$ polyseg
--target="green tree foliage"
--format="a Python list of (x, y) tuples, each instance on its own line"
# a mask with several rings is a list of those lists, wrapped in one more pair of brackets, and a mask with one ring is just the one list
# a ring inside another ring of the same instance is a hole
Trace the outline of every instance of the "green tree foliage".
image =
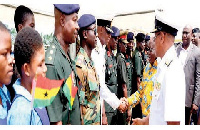
[[(49, 34), (45, 34), (45, 35), (41, 33), (40, 34), (43, 40), (43, 43), (45, 47), (45, 52), (50, 43), (53, 39), (53, 33)], [(11, 36), (12, 45), (14, 45), (16, 34), (17, 36), (17, 33), (15, 29), (16, 28), (9, 28), (7, 24), (6, 27), (10, 30)]]

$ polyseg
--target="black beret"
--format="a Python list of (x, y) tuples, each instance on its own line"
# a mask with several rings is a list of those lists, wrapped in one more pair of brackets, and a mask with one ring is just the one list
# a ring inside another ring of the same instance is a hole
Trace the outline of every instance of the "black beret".
[(83, 28), (84, 28), (96, 23), (96, 20), (94, 16), (90, 14), (86, 14), (82, 15), (78, 21), (78, 26), (79, 24), (80, 29)]
[(145, 34), (141, 33), (138, 33), (136, 37), (135, 36), (136, 40), (136, 41), (141, 42), (144, 40), (145, 40)]
[(54, 4), (54, 7), (60, 11), (61, 12), (65, 14), (69, 15), (73, 13), (78, 13), (78, 12), (80, 8), (79, 4)]
[(120, 35), (120, 31), (117, 27), (113, 26), (111, 28), (113, 32), (112, 34), (111, 32), (111, 36), (114, 37), (118, 37)]

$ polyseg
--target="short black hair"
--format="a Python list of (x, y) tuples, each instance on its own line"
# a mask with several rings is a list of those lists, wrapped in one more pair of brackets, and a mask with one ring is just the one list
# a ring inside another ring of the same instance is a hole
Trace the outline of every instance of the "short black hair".
[(31, 59), (37, 50), (44, 46), (43, 45), (42, 39), (39, 33), (35, 30), (30, 27), (26, 27), (19, 31), (19, 33), (17, 35), (15, 40), (14, 49), (15, 63), (17, 67), (17, 69), (21, 76), (22, 76), (21, 67), (23, 65), (26, 63), (30, 63)]
[(21, 5), (17, 7), (15, 11), (14, 18), (15, 26), (17, 33), (19, 31), (18, 28), (19, 23), (20, 24), (24, 24), (24, 22), (28, 19), (26, 19), (28, 15), (33, 15), (33, 13), (29, 8), (22, 5)]
[(4, 24), (0, 21), (0, 31), (3, 31), (10, 32)]

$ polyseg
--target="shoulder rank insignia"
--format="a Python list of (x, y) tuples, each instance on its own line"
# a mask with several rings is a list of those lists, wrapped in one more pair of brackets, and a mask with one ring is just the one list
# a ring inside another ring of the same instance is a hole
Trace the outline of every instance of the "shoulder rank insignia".
[(166, 66), (169, 67), (173, 60), (168, 61), (170, 60), (166, 60), (165, 63)]
[(45, 60), (46, 64), (53, 64), (54, 62), (56, 49), (55, 45), (51, 45), (51, 47), (50, 45), (46, 52), (46, 58), (45, 56), (46, 59)]

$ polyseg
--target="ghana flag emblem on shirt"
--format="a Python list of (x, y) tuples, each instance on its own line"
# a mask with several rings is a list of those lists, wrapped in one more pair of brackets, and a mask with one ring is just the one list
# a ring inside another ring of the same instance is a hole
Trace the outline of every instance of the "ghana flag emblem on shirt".
[(35, 108), (40, 107), (44, 107), (48, 106), (52, 103), (55, 98), (55, 97), (60, 89), (62, 84), (63, 84), (64, 79), (60, 80), (51, 80), (45, 77), (39, 76), (37, 76), (36, 80), (35, 78), (32, 84), (32, 87), (34, 95), (33, 107)]
[(63, 88), (64, 93), (67, 98), (69, 102), (69, 109), (72, 110), (73, 103), (78, 89), (74, 80), (75, 79), (73, 71), (72, 72), (69, 76), (67, 80), (66, 78)]

